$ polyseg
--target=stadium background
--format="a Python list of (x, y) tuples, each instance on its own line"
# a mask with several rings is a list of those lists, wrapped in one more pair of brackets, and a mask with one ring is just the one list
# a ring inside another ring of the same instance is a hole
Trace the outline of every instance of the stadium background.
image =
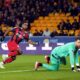
[[(44, 45), (44, 41), (45, 39), (49, 39), (50, 44), (53, 43), (65, 43), (70, 42), (75, 40), (71, 39), (72, 36), (80, 36), (80, 4), (79, 0), (75, 1), (77, 0), (0, 0), (0, 36), (2, 36), (6, 31), (7, 30), (12, 28), (13, 27), (21, 27), (23, 23), (27, 23), (28, 28), (27, 31), (29, 32), (29, 36), (32, 37), (32, 40), (38, 42), (43, 45)], [(13, 32), (9, 32), (7, 36), (9, 36), (13, 35)], [(54, 42), (55, 40), (55, 36), (57, 37), (56, 42)], [(34, 54), (38, 53), (38, 50), (36, 53), (34, 50)], [(8, 40), (7, 37), (4, 42)], [(40, 54), (42, 53), (39, 50)], [(50, 52), (51, 51), (47, 52), (50, 53)], [(52, 38), (52, 43), (51, 41)], [(54, 45), (53, 48), (55, 47)], [(1, 52), (4, 53), (6, 52)], [(43, 54), (45, 53), (44, 51)], [(69, 37), (69, 41), (68, 39)], [(66, 37), (63, 37), (64, 36)]]
[[(80, 6), (79, 7), (80, 3), (79, 0), (69, 0), (71, 1), (67, 0), (0, 0), (0, 27), (2, 27), (2, 32), (0, 30), (1, 34), (3, 32), (3, 34), (6, 30), (16, 26), (17, 27), (21, 27), (21, 26), (23, 23), (24, 22), (28, 23), (28, 30), (30, 34), (30, 36), (42, 36), (44, 33), (44, 36), (51, 36), (51, 37), (58, 36), (75, 36), (80, 35)], [(12, 35), (12, 31), (11, 33), (10, 31), (8, 35), (10, 36)], [(75, 1), (77, 2), (74, 2)], [(47, 32), (47, 35), (46, 34)]]

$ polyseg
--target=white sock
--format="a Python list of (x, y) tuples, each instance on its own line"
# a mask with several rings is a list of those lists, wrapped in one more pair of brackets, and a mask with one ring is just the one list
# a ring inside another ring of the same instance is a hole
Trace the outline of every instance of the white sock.
[(1, 62), (2, 65), (5, 63)]
[(8, 54), (3, 54), (2, 57), (3, 60), (6, 60), (8, 58)]

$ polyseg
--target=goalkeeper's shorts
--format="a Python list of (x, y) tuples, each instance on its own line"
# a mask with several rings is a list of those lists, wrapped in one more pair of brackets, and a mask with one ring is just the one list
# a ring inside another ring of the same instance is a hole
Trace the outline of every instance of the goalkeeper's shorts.
[(55, 57), (52, 53), (52, 57), (59, 61), (61, 61), (59, 62), (63, 64), (66, 65), (66, 58), (64, 57), (58, 57), (60, 56)]

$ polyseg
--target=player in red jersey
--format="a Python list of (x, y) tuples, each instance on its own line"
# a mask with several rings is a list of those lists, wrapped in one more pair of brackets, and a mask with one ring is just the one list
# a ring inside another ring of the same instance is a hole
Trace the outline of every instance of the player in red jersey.
[[(22, 53), (20, 49), (18, 44), (24, 39), (30, 44), (33, 44), (34, 45), (38, 43), (33, 42), (29, 39), (29, 35), (27, 31), (26, 32), (27, 27), (27, 23), (24, 23), (22, 26), (22, 28), (17, 27), (10, 30), (13, 31), (13, 35), (9, 41), (8, 41), (7, 45), (10, 52), (6, 55), (2, 55), (3, 60), (4, 61), (0, 62), (0, 68), (4, 69), (4, 67), (5, 69), (4, 64), (10, 63), (15, 60), (17, 55), (21, 55)], [(5, 32), (4, 36), (1, 38), (2, 42), (5, 36), (6, 36), (9, 31), (7, 31), (8, 32)]]

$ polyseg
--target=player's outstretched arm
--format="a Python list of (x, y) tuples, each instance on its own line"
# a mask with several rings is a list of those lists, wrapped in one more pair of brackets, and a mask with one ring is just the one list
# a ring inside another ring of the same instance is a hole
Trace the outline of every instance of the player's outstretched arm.
[(18, 27), (14, 27), (14, 28), (7, 29), (7, 30), (4, 34), (4, 38), (10, 31), (15, 32), (15, 29)]
[(10, 30), (7, 30), (4, 34), (0, 39), (1, 42), (4, 41), (6, 35), (7, 35)]

